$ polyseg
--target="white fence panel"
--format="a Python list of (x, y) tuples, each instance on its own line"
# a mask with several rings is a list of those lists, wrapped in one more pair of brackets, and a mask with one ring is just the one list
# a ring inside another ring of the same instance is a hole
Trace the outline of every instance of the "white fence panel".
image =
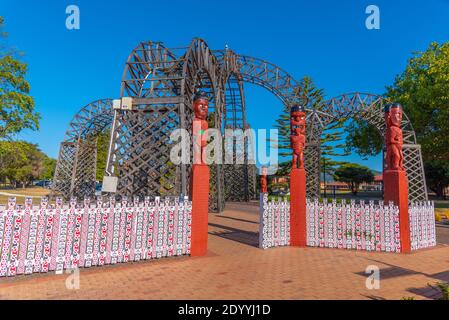
[(282, 246), (286, 246), (290, 245), (290, 205), (288, 201), (284, 199), (279, 199), (269, 202), (267, 193), (260, 193), (260, 207), (261, 209), (259, 231), (259, 247), (265, 249), (272, 247)]
[[(325, 198), (323, 202), (316, 199), (312, 201), (307, 199), (307, 245), (313, 247), (321, 247), (360, 250), (370, 251), (401, 252), (400, 240), (399, 209), (392, 203), (386, 205), (381, 201), (377, 202), (371, 201), (367, 203), (363, 201), (357, 203), (353, 200), (349, 203), (344, 202), (339, 203), (335, 200), (329, 202)], [(268, 193), (260, 196), (260, 206), (261, 212), (260, 216), (259, 247), (264, 248), (288, 245), (290, 228), (290, 202), (280, 199), (273, 201), (268, 201)], [(409, 204), (409, 210), (412, 250), (436, 246), (434, 207), (433, 202), (427, 202), (413, 203)]]
[(60, 274), (64, 269), (95, 266), (171, 256), (190, 254), (191, 234), (192, 204), (187, 197), (172, 200), (168, 198), (162, 200), (158, 197), (151, 203), (148, 196), (143, 203), (135, 199), (131, 204), (125, 199), (118, 204), (113, 198), (106, 204), (99, 198), (94, 205), (87, 198), (81, 206), (77, 206), (76, 200), (72, 199), (68, 205), (64, 206), (61, 200), (57, 199), (55, 205), (50, 206), (46, 198), (42, 199), (40, 207), (33, 208), (31, 199), (26, 199), (24, 207), (16, 205), (16, 198), (10, 198), (7, 207), (0, 210), (0, 276), (14, 276), (18, 274), (30, 274), (34, 272), (42, 272), (55, 271)]

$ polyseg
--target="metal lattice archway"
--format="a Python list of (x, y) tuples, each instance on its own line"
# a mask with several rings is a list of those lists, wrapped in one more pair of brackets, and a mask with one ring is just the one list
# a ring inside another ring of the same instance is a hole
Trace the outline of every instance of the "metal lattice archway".
[(73, 196), (81, 197), (86, 196), (93, 196), (95, 193), (96, 175), (97, 153), (97, 139), (98, 134), (103, 132), (111, 126), (113, 119), (112, 99), (104, 99), (95, 101), (82, 108), (73, 118), (65, 135), (64, 141), (61, 144), (52, 187), (52, 193), (60, 195), (67, 199)]
[[(277, 96), (286, 107), (301, 102), (302, 86), (282, 68), (263, 60), (237, 54), (230, 50), (211, 51), (203, 39), (194, 39), (188, 47), (168, 49), (161, 42), (143, 42), (133, 50), (128, 58), (122, 78), (121, 97), (132, 97), (133, 109), (115, 109), (106, 174), (119, 177), (117, 194), (139, 196), (153, 194), (176, 195), (189, 193), (190, 164), (176, 165), (170, 162), (169, 156), (172, 143), (170, 135), (173, 130), (179, 128), (191, 131), (193, 93), (198, 87), (208, 93), (211, 101), (211, 121), (214, 127), (223, 130), (227, 128), (235, 129), (248, 127), (245, 114), (244, 82), (262, 86)], [(344, 95), (327, 101), (315, 109), (308, 105), (308, 128), (306, 149), (307, 191), (309, 197), (319, 196), (320, 176), (320, 138), (324, 128), (341, 117), (362, 119), (375, 126), (383, 136), (384, 129), (382, 107), (388, 101), (380, 96), (356, 93)], [(255, 166), (213, 165), (211, 169), (210, 211), (223, 211), (225, 199), (248, 200), (255, 191)], [(410, 200), (423, 200), (427, 198), (420, 148), (417, 144), (410, 121), (404, 116), (404, 152), (406, 169), (409, 176)]]

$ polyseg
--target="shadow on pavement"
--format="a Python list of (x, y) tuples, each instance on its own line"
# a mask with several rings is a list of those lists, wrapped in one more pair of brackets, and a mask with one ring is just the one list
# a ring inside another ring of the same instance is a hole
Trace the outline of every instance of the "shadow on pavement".
[(225, 230), (226, 231), (209, 231), (209, 234), (230, 240), (254, 247), (258, 247), (259, 243), (259, 232), (254, 232), (238, 229), (223, 225), (213, 223), (209, 223), (209, 226), (211, 226)]

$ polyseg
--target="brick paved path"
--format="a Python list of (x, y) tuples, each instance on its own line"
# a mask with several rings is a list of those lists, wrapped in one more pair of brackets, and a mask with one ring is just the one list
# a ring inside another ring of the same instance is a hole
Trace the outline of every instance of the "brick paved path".
[[(186, 257), (171, 258), (87, 269), (80, 269), (80, 290), (67, 290), (65, 284), (67, 275), (48, 274), (25, 276), (0, 280), (0, 299), (399, 299), (412, 296), (418, 299), (436, 297), (437, 293), (426, 284), (441, 281), (449, 282), (449, 246), (441, 244), (434, 248), (407, 255), (361, 252), (331, 249), (310, 248), (302, 249), (287, 247), (262, 250), (257, 248), (258, 238), (258, 208), (254, 206), (238, 206), (227, 205), (228, 210), (219, 215), (211, 215), (209, 231), (209, 251), (207, 256), (194, 258)], [(366, 279), (365, 270), (368, 265), (375, 265), (379, 267), (381, 280), (379, 290), (367, 290), (365, 284)]]

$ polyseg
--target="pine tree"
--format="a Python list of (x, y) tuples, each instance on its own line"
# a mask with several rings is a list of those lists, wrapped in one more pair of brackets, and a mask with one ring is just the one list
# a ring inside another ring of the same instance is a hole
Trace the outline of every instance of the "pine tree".
[[(343, 143), (338, 143), (345, 139), (341, 136), (343, 136), (346, 119), (342, 118), (335, 122), (326, 128), (325, 128), (321, 137), (321, 150), (320, 167), (322, 176), (322, 180), (325, 186), (327, 181), (327, 176), (329, 175), (333, 176), (338, 167), (342, 165), (348, 163), (344, 161), (339, 161), (334, 158), (337, 157), (342, 157), (351, 154), (345, 149), (346, 145)], [(324, 190), (324, 196), (326, 196), (326, 188)]]
[[(344, 134), (343, 127), (346, 119), (342, 119), (324, 129), (321, 139), (321, 171), (323, 175), (329, 174), (333, 174), (337, 167), (345, 162), (335, 160), (334, 157), (345, 156), (349, 154), (344, 150), (345, 145), (338, 142), (343, 140), (342, 135)], [(289, 107), (285, 106), (280, 116), (276, 121), (275, 128), (278, 129), (278, 142), (277, 146), (280, 158), (287, 157), (291, 157), (292, 151), (290, 143), (290, 111)], [(324, 90), (316, 87), (312, 79), (306, 76), (302, 78), (295, 94), (297, 94), (304, 103), (310, 108), (319, 109), (324, 100)], [(279, 163), (278, 175), (287, 175), (290, 171), (291, 160)]]

